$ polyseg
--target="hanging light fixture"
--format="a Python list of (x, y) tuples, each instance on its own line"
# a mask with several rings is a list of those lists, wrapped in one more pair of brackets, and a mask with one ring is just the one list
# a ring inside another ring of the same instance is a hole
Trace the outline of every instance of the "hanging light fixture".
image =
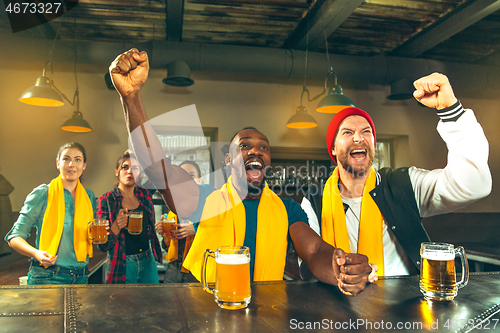
[(307, 93), (309, 101), (311, 101), (309, 98), (309, 92), (306, 85), (307, 61), (307, 49), (306, 51), (306, 63), (304, 83), (303, 89), (301, 95), (300, 102), (300, 106), (297, 107), (296, 112), (287, 122), (286, 126), (290, 128), (302, 129), (307, 128), (313, 128), (318, 126), (316, 121), (312, 116), (308, 114), (307, 109), (302, 102), (304, 93)]
[(330, 87), (328, 91), (328, 95), (321, 100), (318, 105), (316, 111), (323, 113), (337, 113), (346, 108), (355, 106), (351, 99), (343, 94), (342, 86), (337, 85), (337, 77), (332, 67), (330, 67), (327, 75), (325, 81), (324, 92), (327, 88), (328, 77), (333, 74), (334, 76), (334, 85)]
[(75, 65), (74, 69), (75, 75), (76, 88), (72, 103), (69, 104), (74, 105), (76, 110), (73, 113), (71, 118), (66, 121), (61, 125), (61, 129), (68, 132), (85, 133), (93, 131), (88, 122), (83, 119), (83, 116), (79, 109), (79, 95), (77, 75), (76, 66), (77, 60), (76, 47), (75, 43)]
[(408, 78), (403, 78), (391, 83), (391, 93), (387, 98), (387, 99), (392, 100), (404, 100), (413, 98), (413, 93), (414, 89), (412, 84)]
[[(53, 87), (52, 83), (53, 79), (53, 71), (52, 62), (49, 60), (47, 60), (44, 67), (43, 71), (42, 76), (38, 78), (34, 86), (31, 87), (24, 91), (19, 100), (24, 103), (37, 106), (54, 107), (63, 106), (64, 104), (63, 98), (61, 96)], [(48, 64), (50, 64), (51, 74), (52, 81), (45, 76), (46, 72), (46, 68)]]
[(314, 118), (310, 115), (309, 115), (305, 106), (303, 106), (302, 99), (305, 92), (309, 93), (306, 86), (304, 84), (302, 94), (301, 92), (300, 106), (298, 106), (296, 110), (296, 114), (291, 117), (288, 121), (286, 125), (287, 127), (292, 128), (302, 129), (307, 128), (313, 128), (318, 126)]
[(303, 104), (302, 101), (304, 93), (307, 92), (309, 98), (309, 92), (306, 85), (307, 75), (308, 53), (308, 43), (309, 21), (309, 11), (307, 14), (307, 22), (306, 47), (305, 67), (304, 74), (304, 82), (303, 89), (301, 95), (300, 102), (300, 106), (297, 107), (296, 112), (288, 121), (286, 127), (298, 129), (313, 128), (318, 126), (316, 121), (312, 116), (308, 114), (307, 109)]
[(323, 27), (323, 32), (325, 43), (327, 61), (329, 65), (329, 69), (325, 79), (324, 90), (318, 97), (322, 95), (327, 89), (327, 85), (329, 76), (332, 75), (334, 76), (334, 85), (328, 89), (328, 95), (321, 100), (318, 105), (316, 111), (323, 113), (337, 113), (346, 108), (355, 106), (351, 99), (344, 95), (343, 91), (341, 86), (337, 84), (337, 76), (331, 65), (330, 65), (328, 41), (323, 23), (323, 14), (321, 20)]
[(71, 105), (75, 106), (75, 110), (73, 113), (71, 118), (66, 121), (61, 125), (61, 129), (65, 131), (71, 132), (82, 133), (87, 133), (92, 131), (92, 129), (87, 121), (83, 119), (83, 116), (79, 108), (79, 94), (77, 74), (77, 58), (76, 35), (76, 18), (74, 26), (75, 27), (74, 46), (74, 51), (75, 57), (74, 68), (75, 82), (76, 88), (72, 103), (70, 102)]
[(286, 126), (290, 128), (295, 128), (299, 129), (308, 128), (313, 128), (318, 126), (315, 120), (312, 116), (307, 113), (307, 108), (301, 105), (297, 107), (296, 114), (291, 117), (288, 121), (287, 125)]
[(74, 97), (74, 104), (76, 105), (76, 109), (73, 113), (72, 117), (65, 122), (61, 127), (64, 131), (80, 133), (84, 133), (91, 132), (92, 129), (87, 121), (83, 119), (83, 115), (79, 110), (79, 97), (78, 86)]
[[(76, 17), (75, 19), (75, 30), (74, 45), (75, 57), (74, 70), (76, 86), (76, 90), (72, 102), (55, 86), (53, 77), (52, 54), (59, 32), (62, 22), (59, 25), (49, 54), (49, 58), (46, 62), (43, 71), (42, 76), (38, 78), (35, 86), (28, 89), (22, 94), (19, 100), (24, 103), (39, 106), (64, 106), (64, 99), (77, 108), (76, 109), (71, 118), (64, 123), (61, 128), (66, 131), (83, 133), (93, 131), (87, 121), (84, 120), (79, 108), (79, 96), (77, 74), (76, 68), (77, 62), (76, 33)], [(47, 64), (50, 64), (51, 74), (51, 80), (45, 76)]]
[(177, 87), (185, 87), (190, 86), (194, 84), (194, 80), (190, 79), (190, 69), (187, 63), (181, 60), (175, 60), (167, 65), (167, 77), (162, 80), (164, 84)]

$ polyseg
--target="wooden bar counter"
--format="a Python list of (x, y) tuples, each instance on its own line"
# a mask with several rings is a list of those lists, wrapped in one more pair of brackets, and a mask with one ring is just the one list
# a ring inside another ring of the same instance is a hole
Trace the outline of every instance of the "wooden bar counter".
[(198, 284), (51, 286), (0, 286), (0, 331), (5, 332), (135, 332), (316, 332), (329, 330), (343, 332), (461, 332), (477, 331), (500, 332), (500, 272), (488, 273), (471, 273), (469, 285), (459, 291), (458, 296), (451, 302), (428, 302), (423, 299), (418, 286), (419, 276), (383, 278), (367, 287), (360, 295), (353, 297), (343, 295), (335, 287), (316, 282), (289, 281), (253, 283), (252, 288), (252, 301), (247, 309), (235, 311), (219, 309), (214, 301), (213, 295), (205, 293)]

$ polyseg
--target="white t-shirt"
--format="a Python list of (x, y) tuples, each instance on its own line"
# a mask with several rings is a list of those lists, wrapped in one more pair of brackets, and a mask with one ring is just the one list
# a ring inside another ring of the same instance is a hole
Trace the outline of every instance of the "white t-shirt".
[[(385, 221), (383, 223), (383, 241), (384, 263), (385, 276), (404, 275), (408, 275), (410, 271), (411, 263), (402, 247), (388, 227)], [(362, 197), (356, 198), (346, 198), (342, 197), (342, 201), (350, 207), (346, 212), (346, 220), (350, 249), (352, 253), (357, 253), (358, 247), (360, 221), (361, 205)]]
[[(383, 232), (384, 266), (386, 276), (403, 275), (408, 275), (411, 264), (404, 250), (388, 227), (386, 222), (384, 220)], [(353, 199), (351, 198), (342, 198), (343, 202), (349, 205), (349, 208), (346, 213), (346, 221), (351, 253), (356, 253), (358, 248), (359, 230), (360, 223), (359, 218), (361, 210), (361, 203), (362, 197)], [(320, 224), (310, 202), (305, 198), (302, 199), (301, 206), (308, 216), (310, 227), (320, 236)]]

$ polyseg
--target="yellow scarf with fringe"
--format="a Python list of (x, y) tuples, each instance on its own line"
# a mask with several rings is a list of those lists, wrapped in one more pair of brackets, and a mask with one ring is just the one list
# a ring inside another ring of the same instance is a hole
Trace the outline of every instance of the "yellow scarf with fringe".
[[(246, 224), (246, 215), (244, 206), (232, 183), (232, 177), (229, 177), (227, 183), (219, 190), (213, 192), (206, 200), (201, 219), (194, 241), (188, 255), (183, 264), (200, 282), (204, 250), (209, 249), (215, 252), (219, 246), (243, 246)], [(282, 280), (286, 261), (288, 225), (288, 216), (283, 202), (275, 193), (271, 191), (266, 183), (261, 196), (257, 214), (257, 231), (253, 281), (267, 281)], [(207, 262), (207, 282), (215, 282), (215, 263), (212, 259)]]
[[(44, 215), (40, 238), (39, 249), (47, 252), (53, 256), (57, 254), (58, 248), (63, 231), (65, 216), (65, 206), (64, 189), (61, 176), (60, 174), (57, 178), (53, 179), (49, 185), (47, 207)], [(93, 253), (92, 241), (88, 237), (88, 221), (93, 220), (93, 208), (90, 200), (84, 188), (78, 179), (75, 196), (74, 237), (74, 248), (76, 257), (78, 262), (86, 262), (87, 256), (92, 257)]]
[[(379, 276), (384, 276), (383, 237), (382, 239), (383, 228), (383, 217), (378, 207), (370, 195), (369, 192), (375, 188), (376, 182), (376, 174), (373, 168), (371, 168), (369, 176), (365, 182), (362, 199), (358, 243), (358, 253), (366, 255), (371, 263), (377, 264), (379, 268), (377, 274)], [(351, 252), (350, 248), (344, 209), (338, 185), (339, 179), (339, 171), (337, 167), (327, 181), (325, 185), (323, 196), (323, 206), (321, 222), (322, 237), (324, 241), (337, 248), (341, 248), (347, 253)]]
[[(170, 242), (169, 248), (167, 253), (164, 257), (168, 262), (172, 262), (178, 260), (178, 239), (172, 238)], [(194, 239), (194, 236), (189, 236), (185, 238), (185, 244), (183, 257), (182, 261), (183, 263), (190, 249)], [(167, 216), (167, 219), (175, 219), (175, 222), (177, 225), (178, 221), (177, 215), (170, 211)], [(186, 268), (182, 266), (181, 272), (186, 273), (190, 272)]]

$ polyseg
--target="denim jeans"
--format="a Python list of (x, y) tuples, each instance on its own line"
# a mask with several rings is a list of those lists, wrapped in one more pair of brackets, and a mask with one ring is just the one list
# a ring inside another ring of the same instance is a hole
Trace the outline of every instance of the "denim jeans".
[(64, 267), (55, 265), (45, 268), (36, 264), (32, 264), (28, 273), (28, 278), (27, 285), (48, 285), (71, 284), (88, 284), (89, 271), (87, 267), (81, 268), (71, 269)]
[(164, 283), (190, 283), (194, 282), (198, 283), (198, 280), (190, 273), (185, 273), (181, 272), (182, 266), (182, 256), (180, 261), (178, 260), (168, 263), (165, 273), (164, 278)]
[(126, 283), (134, 284), (141, 283), (159, 283), (159, 279), (158, 272), (155, 260), (153, 255), (151, 249), (147, 250), (138, 254), (130, 255), (126, 255)]

